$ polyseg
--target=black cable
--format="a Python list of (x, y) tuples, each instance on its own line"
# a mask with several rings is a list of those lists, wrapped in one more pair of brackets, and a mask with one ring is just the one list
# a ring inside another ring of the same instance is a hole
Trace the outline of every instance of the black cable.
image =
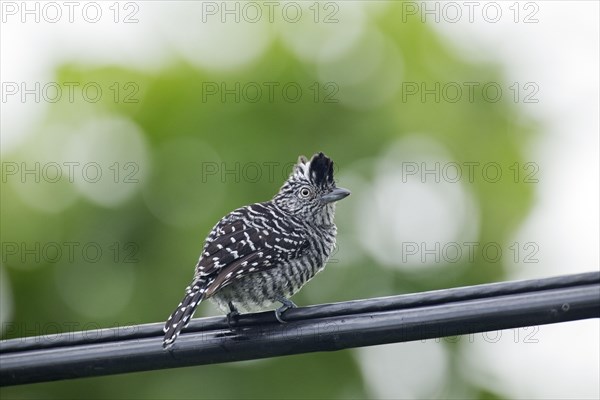
[[(402, 295), (311, 306), (288, 310), (285, 315), (287, 321), (298, 321), (318, 318), (407, 308), (489, 297), (590, 284), (600, 282), (600, 272), (585, 273), (538, 279), (495, 283)], [(163, 322), (77, 332), (69, 332), (5, 340), (0, 341), (0, 353), (84, 344), (101, 343), (117, 340), (136, 339), (163, 335)], [(182, 332), (196, 332), (228, 328), (226, 317), (211, 317), (192, 320), (187, 328)], [(276, 322), (272, 312), (241, 315), (238, 324), (245, 326)]]
[(10, 385), (138, 371), (252, 359), (423, 339), (600, 317), (600, 273), (596, 272), (544, 279), (483, 285), (414, 294), (323, 305), (289, 310), (285, 315), (289, 323), (283, 325), (276, 322), (272, 312), (245, 315), (241, 317), (235, 331), (230, 332), (223, 317), (195, 319), (180, 337), (171, 351), (162, 350), (162, 324), (141, 325), (124, 331), (122, 336), (112, 329), (77, 333), (51, 340), (37, 338), (13, 339), (0, 342), (0, 385)]

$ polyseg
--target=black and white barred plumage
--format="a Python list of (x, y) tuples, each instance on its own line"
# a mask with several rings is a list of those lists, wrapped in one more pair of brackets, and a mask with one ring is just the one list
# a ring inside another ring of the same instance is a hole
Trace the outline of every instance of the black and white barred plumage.
[(284, 305), (276, 310), (276, 317), (281, 320), (280, 313), (295, 305), (288, 299), (318, 272), (322, 270), (334, 247), (337, 229), (334, 223), (335, 202), (351, 194), (348, 190), (336, 187), (333, 177), (333, 161), (320, 152), (309, 161), (304, 156), (300, 157), (291, 175), (271, 201), (244, 206), (232, 212), (217, 223), (206, 239), (192, 282), (186, 289), (185, 297), (168, 319), (164, 328), (164, 347), (171, 345), (190, 320), (200, 302), (208, 297), (230, 316), (240, 310), (246, 312), (264, 309), (279, 301)]

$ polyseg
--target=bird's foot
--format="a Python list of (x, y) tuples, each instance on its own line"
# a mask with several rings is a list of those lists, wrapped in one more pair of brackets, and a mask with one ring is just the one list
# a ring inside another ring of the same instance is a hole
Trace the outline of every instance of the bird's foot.
[(286, 311), (291, 308), (297, 308), (298, 306), (290, 300), (282, 297), (283, 298), (278, 298), (277, 301), (281, 302), (282, 306), (276, 309), (275, 312), (275, 316), (278, 321), (283, 324), (284, 323), (288, 322), (283, 319), (282, 318), (282, 314)]
[(229, 326), (230, 331), (233, 331), (235, 328), (234, 324), (237, 324), (237, 318), (240, 314), (238, 310), (235, 307), (232, 302), (229, 302), (228, 304), (230, 311), (226, 316), (227, 318), (228, 328)]

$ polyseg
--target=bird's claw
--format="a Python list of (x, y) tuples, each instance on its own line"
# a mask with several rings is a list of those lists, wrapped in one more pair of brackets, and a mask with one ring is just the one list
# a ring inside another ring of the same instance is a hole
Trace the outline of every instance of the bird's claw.
[(275, 316), (278, 321), (283, 324), (288, 322), (283, 319), (282, 318), (282, 314), (286, 311), (291, 308), (297, 308), (297, 305), (290, 300), (285, 298), (281, 298), (277, 300), (282, 303), (282, 306), (276, 309), (275, 312)]
[(226, 315), (227, 319), (228, 326), (231, 332), (232, 331), (233, 331), (235, 327), (234, 328), (234, 323), (237, 323), (237, 318), (240, 314), (238, 310), (235, 307), (232, 302), (229, 302), (229, 304), (230, 312)]

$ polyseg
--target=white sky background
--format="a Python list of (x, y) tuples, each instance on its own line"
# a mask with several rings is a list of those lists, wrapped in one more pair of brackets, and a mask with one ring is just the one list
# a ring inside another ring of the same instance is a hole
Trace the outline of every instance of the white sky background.
[[(505, 68), (509, 82), (534, 82), (539, 86), (538, 104), (522, 104), (523, 108), (541, 122), (543, 134), (531, 144), (526, 159), (539, 164), (536, 204), (514, 240), (521, 243), (534, 242), (539, 245), (538, 263), (517, 265), (511, 275), (514, 280), (596, 270), (599, 265), (599, 102), (599, 3), (595, 1), (537, 1), (536, 24), (516, 23), (507, 17), (495, 24), (484, 21), (479, 7), (472, 24), (465, 16), (457, 23), (428, 21), (431, 26), (467, 57), (500, 62)], [(144, 69), (156, 69), (168, 63), (171, 57), (177, 52), (194, 57), (197, 64), (218, 68), (228, 64), (240, 65), (258, 55), (269, 45), (269, 31), (259, 27), (253, 27), (240, 51), (226, 52), (240, 36), (219, 31), (219, 27), (195, 26), (198, 30), (211, 29), (212, 40), (205, 41), (200, 49), (189, 44), (190, 36), (183, 30), (174, 32), (169, 21), (182, 17), (169, 12), (165, 2), (142, 2), (137, 17), (145, 24), (115, 24), (105, 17), (97, 24), (89, 24), (77, 17), (74, 23), (36, 24), (2, 23), (0, 40), (1, 52), (0, 68), (2, 82), (45, 82), (51, 80), (53, 67), (69, 60), (105, 64), (122, 64)], [(511, 341), (464, 343), (465, 373), (473, 381), (497, 386), (504, 393), (519, 398), (599, 398), (599, 346), (600, 328), (598, 320), (541, 327), (536, 336), (538, 343), (516, 345)], [(47, 102), (2, 102), (2, 154), (7, 154), (32, 133), (47, 108)], [(385, 370), (373, 374), (381, 357), (364, 348), (362, 357), (367, 378), (379, 397), (393, 397), (402, 377), (395, 374), (385, 381)], [(418, 343), (407, 345), (386, 347), (391, 363), (396, 362), (415, 346), (415, 354), (423, 353)], [(434, 385), (414, 387), (407, 381), (405, 397), (422, 397), (436, 392), (421, 393), (419, 388), (430, 390)], [(443, 352), (436, 348), (428, 352), (432, 362), (445, 362)], [(524, 7), (527, 2), (522, 2), (520, 21), (533, 9)], [(501, 2), (503, 12), (509, 14), (511, 2)], [(222, 50), (220, 58), (210, 57), (216, 48)], [(103, 3), (103, 11), (109, 14), (108, 3)], [(465, 14), (464, 2), (457, 2)], [(407, 366), (407, 372), (420, 373)], [(386, 389), (386, 381), (395, 383)], [(224, 46), (217, 38), (230, 44)]]

